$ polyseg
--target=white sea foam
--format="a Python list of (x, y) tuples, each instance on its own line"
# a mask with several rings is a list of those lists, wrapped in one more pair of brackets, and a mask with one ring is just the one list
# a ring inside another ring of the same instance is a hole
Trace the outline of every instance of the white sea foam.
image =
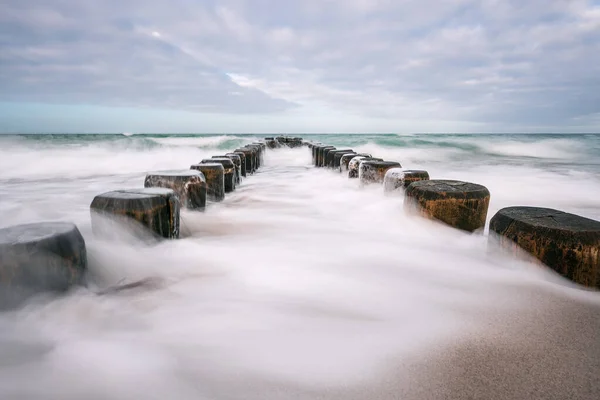
[[(76, 222), (85, 236), (95, 285), (58, 299), (41, 298), (18, 311), (0, 315), (0, 398), (5, 399), (299, 399), (560, 399), (564, 398), (595, 399), (600, 392), (597, 376), (600, 372), (600, 298), (597, 293), (582, 291), (533, 264), (490, 251), (486, 236), (470, 235), (403, 213), (402, 197), (384, 197), (381, 186), (359, 187), (358, 182), (333, 171), (311, 167), (307, 148), (267, 151), (265, 166), (219, 204), (211, 204), (204, 213), (182, 212), (185, 239), (150, 245), (129, 239), (116, 243), (97, 239), (90, 233), (89, 204), (95, 194), (126, 187), (141, 187), (146, 170), (182, 168), (221, 150), (180, 146), (162, 149), (112, 151), (91, 147), (29, 151), (25, 148), (1, 149), (0, 172), (2, 226), (44, 219), (66, 219)], [(404, 168), (427, 169), (433, 178), (464, 179), (487, 185), (492, 193), (489, 218), (500, 207), (517, 204), (534, 204), (571, 209), (599, 219), (600, 182), (590, 174), (546, 171), (533, 165), (470, 164), (447, 155), (444, 150), (392, 148), (366, 145), (355, 150), (402, 162)], [(92, 293), (102, 287), (150, 277), (158, 280), (158, 286), (102, 296)]]
[(219, 136), (212, 136), (190, 137), (185, 136), (181, 137), (169, 137), (151, 138), (151, 140), (157, 143), (172, 146), (194, 146), (204, 148), (216, 147), (228, 141), (243, 140), (250, 142), (259, 138), (252, 139), (239, 137), (228, 135), (221, 135)]

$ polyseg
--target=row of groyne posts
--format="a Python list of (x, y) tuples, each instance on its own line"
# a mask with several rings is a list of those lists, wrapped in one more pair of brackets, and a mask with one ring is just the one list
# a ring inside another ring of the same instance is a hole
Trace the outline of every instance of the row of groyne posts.
[[(180, 211), (182, 207), (192, 211), (204, 211), (208, 202), (220, 202), (263, 164), (266, 149), (309, 147), (315, 167), (331, 169), (359, 181), (361, 185), (382, 185), (384, 194), (399, 194), (404, 196), (404, 207), (408, 211), (473, 234), (484, 233), (491, 193), (486, 187), (471, 182), (431, 179), (427, 171), (404, 169), (399, 162), (386, 160), (368, 154), (293, 137), (280, 136), (253, 143), (224, 154), (205, 159), (185, 170), (148, 173), (141, 188), (111, 191), (95, 196), (90, 206), (93, 235), (111, 238), (117, 231), (115, 225), (125, 225), (130, 231), (163, 239), (177, 239), (180, 235)], [(38, 292), (64, 292), (75, 285), (86, 285), (87, 257), (85, 242), (77, 226), (69, 222), (41, 222), (0, 228), (0, 308), (9, 308)], [(490, 220), (489, 239), (517, 254), (525, 251), (564, 277), (588, 288), (600, 288), (600, 222), (558, 210), (536, 207), (516, 206), (501, 209)]]
[[(349, 148), (339, 148), (317, 142), (304, 142), (311, 150), (314, 167), (328, 168), (345, 175), (351, 179), (358, 179), (361, 186), (375, 184), (382, 185), (384, 194), (398, 194), (404, 196), (404, 207), (407, 212), (425, 217), (473, 234), (484, 233), (491, 194), (486, 187), (475, 183), (453, 180), (431, 179), (427, 171), (421, 170), (404, 169), (399, 162), (381, 159), (366, 153), (358, 153)], [(569, 280), (588, 288), (600, 288), (600, 222), (570, 213), (548, 208), (524, 206), (514, 206), (501, 209), (490, 219), (488, 240), (495, 246), (506, 249), (518, 256), (526, 254), (528, 258), (548, 267)], [(280, 141), (267, 140), (268, 147), (279, 147)]]
[[(160, 171), (146, 174), (142, 187), (111, 191), (95, 196), (90, 205), (92, 231), (94, 235), (107, 239), (116, 239), (120, 233), (127, 232), (143, 239), (178, 239), (180, 235), (180, 208), (195, 212), (205, 211), (208, 202), (220, 202), (248, 177), (256, 172), (264, 162), (264, 153), (267, 147), (265, 141), (252, 143), (228, 153), (204, 159), (185, 170)], [(85, 242), (77, 226), (71, 222), (37, 222), (0, 229), (0, 309), (14, 308), (33, 295), (44, 292), (63, 293), (75, 286), (88, 285), (88, 260)], [(129, 283), (101, 291), (100, 294), (136, 287), (137, 283)]]

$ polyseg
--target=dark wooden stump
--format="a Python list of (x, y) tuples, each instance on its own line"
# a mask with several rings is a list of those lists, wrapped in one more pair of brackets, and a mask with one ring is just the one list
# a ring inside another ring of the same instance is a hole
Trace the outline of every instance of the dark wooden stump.
[(309, 145), (310, 150), (312, 158), (312, 164), (315, 165), (316, 165), (316, 147), (320, 145), (322, 145), (322, 143), (318, 142), (311, 142)]
[(348, 154), (344, 154), (340, 159), (340, 172), (344, 173), (348, 171), (349, 169), (349, 164), (352, 159), (357, 156), (366, 157), (370, 158), (372, 156), (370, 154), (362, 153), (355, 154), (349, 153)]
[(333, 169), (335, 169), (339, 171), (341, 170), (341, 160), (344, 155), (356, 155), (357, 153), (353, 151), (347, 151), (341, 150), (343, 151), (338, 151), (334, 152), (333, 163)]
[(207, 184), (204, 176), (201, 171), (193, 170), (182, 170), (178, 171), (167, 171), (153, 172), (146, 175), (144, 187), (159, 187), (172, 189), (178, 196), (182, 207), (185, 207), (192, 210), (203, 210), (206, 204), (207, 188)]
[(427, 171), (419, 170), (404, 170), (400, 168), (390, 168), (386, 173), (384, 177), (384, 192), (389, 193), (408, 187), (411, 183), (422, 180), (429, 180), (429, 175)]
[(207, 199), (211, 201), (218, 202), (223, 200), (225, 196), (225, 170), (222, 164), (213, 161), (212, 163), (201, 163), (190, 166), (190, 169), (201, 171), (205, 177), (207, 185)]
[(85, 284), (85, 275), (87, 268), (87, 258), (85, 242), (77, 227), (73, 223), (57, 222), (41, 222), (8, 227), (0, 229), (0, 309), (8, 309), (18, 306), (29, 297), (41, 292), (64, 292), (74, 285)]
[(179, 237), (180, 201), (174, 190), (165, 188), (146, 188), (142, 189), (119, 190), (97, 195), (93, 200), (90, 206), (92, 221), (92, 227), (95, 234), (106, 236), (111, 236), (112, 222), (127, 223), (132, 227), (141, 225), (160, 237), (173, 239)]
[(234, 151), (234, 153), (236, 153), (240, 152), (244, 154), (245, 158), (245, 164), (246, 174), (253, 174), (255, 171), (255, 151), (251, 149), (247, 148), (239, 148)]
[(236, 186), (238, 186), (241, 182), (241, 176), (242, 178), (241, 169), (241, 158), (239, 155), (232, 153), (227, 153), (221, 156), (213, 156), (212, 159), (226, 157), (232, 160), (233, 164), (234, 162), (235, 182)]
[(230, 158), (224, 157), (216, 158), (206, 159), (200, 160), (200, 164), (207, 164), (218, 163), (222, 165), (224, 169), (223, 171), (224, 175), (224, 189), (225, 193), (229, 193), (235, 191), (235, 166), (233, 162)]
[(325, 148), (323, 151), (323, 155), (321, 167), (328, 168), (329, 166), (330, 157), (330, 153), (334, 152), (335, 151), (342, 150), (344, 149), (339, 149), (335, 147), (332, 146), (331, 148)]
[(280, 146), (277, 140), (276, 141), (274, 137), (266, 137), (264, 138), (266, 146), (271, 149), (272, 149), (276, 148)]
[(250, 150), (252, 155), (253, 161), (253, 172), (256, 172), (260, 166), (260, 154), (259, 156), (260, 149), (259, 147), (251, 145), (247, 145), (243, 148)]
[(254, 142), (249, 145), (254, 147), (258, 148), (259, 166), (265, 165), (264, 164), (264, 157), (266, 149), (267, 148), (265, 143), (259, 142)]
[(490, 222), (490, 239), (498, 240), (503, 247), (514, 248), (518, 246), (534, 256), (546, 265), (567, 279), (587, 287), (600, 288), (600, 222), (554, 209), (520, 206), (503, 208), (494, 215)]
[(246, 147), (255, 150), (256, 154), (255, 153), (256, 160), (256, 164), (255, 168), (257, 169), (261, 167), (263, 164), (263, 150), (261, 145), (257, 143), (253, 143), (245, 146)]
[(284, 145), (291, 148), (300, 147), (304, 144), (303, 138), (299, 137), (281, 137), (281, 136), (276, 138), (277, 141), (282, 145)]
[(293, 148), (298, 147), (302, 147), (303, 143), (303, 138), (299, 137), (294, 137), (289, 141), (288, 145)]
[(320, 146), (317, 151), (317, 167), (323, 167), (324, 165), (324, 161), (325, 153), (323, 152), (336, 148), (333, 146)]
[(241, 165), (241, 158), (239, 155), (232, 153), (227, 153), (223, 156), (230, 158), (233, 162), (235, 166), (236, 184), (237, 187), (241, 182), (242, 178)]
[[(353, 150), (351, 149), (347, 149), (341, 148), (343, 149), (337, 149), (330, 151), (327, 153), (325, 163), (327, 168), (335, 168), (334, 161), (335, 163), (335, 158), (336, 154), (340, 153), (349, 152), (353, 152)], [(339, 157), (338, 160), (339, 162)]]
[(315, 144), (313, 147), (312, 153), (313, 159), (313, 165), (316, 167), (318, 167), (319, 152), (321, 148), (326, 147), (327, 147), (327, 145), (320, 143), (319, 144)]
[(374, 184), (379, 184), (383, 183), (384, 177), (387, 171), (392, 168), (397, 168), (402, 167), (400, 163), (392, 161), (364, 160), (359, 164), (359, 177), (361, 185)]
[(436, 219), (456, 228), (470, 232), (483, 229), (485, 225), (490, 197), (490, 193), (486, 187), (473, 183), (451, 180), (421, 180), (410, 184), (406, 189), (405, 206), (409, 211), (415, 211), (426, 217)]
[(241, 161), (241, 175), (242, 177), (246, 177), (247, 175), (247, 171), (246, 156), (243, 152), (239, 151), (234, 151), (231, 153), (227, 153), (237, 155), (240, 157)]

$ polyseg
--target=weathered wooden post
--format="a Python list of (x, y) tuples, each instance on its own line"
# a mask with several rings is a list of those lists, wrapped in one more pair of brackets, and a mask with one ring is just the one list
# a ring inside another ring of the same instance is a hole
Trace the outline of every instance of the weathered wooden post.
[(225, 170), (222, 164), (215, 162), (211, 163), (201, 163), (190, 166), (190, 169), (201, 171), (205, 177), (207, 185), (207, 199), (216, 202), (222, 201), (225, 196)]
[(255, 147), (258, 149), (259, 161), (259, 166), (265, 165), (264, 164), (264, 157), (266, 149), (266, 144), (261, 142), (254, 142), (249, 145)]
[(354, 150), (350, 149), (346, 149), (342, 148), (343, 149), (335, 149), (327, 151), (327, 153), (325, 157), (325, 167), (328, 168), (332, 169), (334, 166), (334, 158), (336, 153), (341, 152), (351, 152)]
[(383, 183), (384, 177), (386, 173), (390, 168), (394, 168), (401, 167), (400, 163), (392, 161), (364, 160), (359, 164), (359, 177), (361, 185), (365, 185), (375, 183), (379, 184)]
[(232, 160), (225, 157), (220, 158), (202, 159), (199, 164), (209, 164), (218, 163), (223, 166), (224, 182), (224, 189), (225, 193), (229, 193), (235, 191), (235, 166)]
[(397, 191), (401, 191), (407, 187), (413, 182), (430, 179), (427, 171), (419, 170), (405, 170), (401, 168), (391, 168), (386, 173), (384, 177), (384, 193), (391, 193)]
[(405, 206), (408, 211), (419, 213), (423, 216), (441, 221), (453, 227), (470, 232), (483, 229), (485, 225), (490, 197), (490, 193), (486, 187), (473, 183), (451, 180), (421, 180), (410, 184), (406, 189)]
[(172, 239), (179, 238), (180, 201), (177, 195), (172, 189), (162, 188), (145, 188), (141, 189), (118, 190), (97, 195), (93, 200), (90, 206), (93, 233), (103, 236), (112, 236), (112, 224), (116, 222), (134, 227), (143, 226), (160, 237)]
[[(231, 160), (235, 165), (235, 182), (236, 186), (242, 183), (242, 159), (239, 154), (231, 153), (226, 153), (225, 156), (231, 158)], [(218, 156), (213, 156), (213, 158), (218, 158)]]
[(273, 149), (280, 147), (280, 146), (279, 142), (272, 137), (266, 137), (265, 139), (266, 145), (268, 148)]
[(350, 162), (353, 158), (358, 156), (370, 158), (372, 157), (371, 154), (363, 153), (349, 153), (342, 155), (340, 159), (340, 172), (344, 173), (345, 172), (347, 173), (349, 169), (349, 164)]
[(342, 150), (340, 151), (335, 151), (333, 155), (333, 159), (332, 168), (339, 171), (341, 163), (341, 159), (343, 155), (350, 154), (357, 154), (357, 153), (351, 150)]
[(178, 196), (182, 207), (185, 207), (192, 210), (203, 210), (206, 204), (207, 190), (207, 184), (204, 176), (201, 171), (193, 170), (180, 170), (178, 171), (166, 171), (154, 172), (147, 174), (144, 183), (144, 187), (148, 188), (153, 187), (159, 187), (172, 189)]
[(335, 147), (327, 145), (322, 145), (324, 146), (319, 146), (317, 149), (317, 158), (316, 162), (317, 162), (316, 166), (318, 167), (322, 167), (324, 163), (324, 153), (325, 149), (331, 149), (335, 148)]
[(314, 165), (315, 167), (319, 167), (320, 151), (321, 153), (322, 148), (327, 147), (327, 145), (323, 144), (317, 144), (319, 145), (315, 145), (313, 149), (313, 157)]
[(248, 144), (244, 148), (251, 150), (253, 159), (254, 167), (254, 172), (259, 169), (261, 165), (260, 150), (260, 146)]
[(587, 287), (600, 288), (600, 221), (594, 220), (553, 209), (534, 207), (517, 206), (504, 208), (498, 211), (490, 221), (490, 233), (489, 240), (499, 243), (503, 247), (513, 250), (520, 248), (532, 255), (556, 272), (569, 280)]
[(335, 151), (340, 150), (335, 147), (331, 146), (331, 148), (327, 148), (323, 149), (323, 154), (321, 167), (328, 168), (329, 166), (329, 162), (330, 158), (329, 154)]
[(76, 226), (72, 223), (60, 222), (40, 222), (7, 227), (0, 229), (0, 309), (6, 310), (18, 306), (29, 297), (41, 292), (64, 292), (75, 285), (85, 284), (85, 276), (87, 269), (87, 253), (84, 239)]
[(246, 174), (253, 174), (255, 171), (255, 151), (251, 149), (247, 148), (239, 148), (234, 151), (234, 153), (236, 153), (240, 152), (244, 154), (245, 158), (245, 164)]
[(227, 153), (237, 155), (240, 157), (241, 161), (241, 175), (242, 177), (246, 177), (247, 175), (247, 171), (246, 156), (243, 152), (239, 151), (234, 151), (231, 153)]
[(319, 158), (320, 163), (319, 166), (322, 167), (326, 167), (326, 163), (327, 155), (330, 151), (335, 150), (336, 150), (336, 147), (332, 146), (329, 146), (322, 148), (320, 152), (320, 160)]
[(359, 170), (360, 164), (364, 161), (383, 161), (383, 159), (379, 158), (361, 156), (357, 156), (352, 158), (349, 163), (348, 170), (348, 177), (351, 178), (359, 178)]

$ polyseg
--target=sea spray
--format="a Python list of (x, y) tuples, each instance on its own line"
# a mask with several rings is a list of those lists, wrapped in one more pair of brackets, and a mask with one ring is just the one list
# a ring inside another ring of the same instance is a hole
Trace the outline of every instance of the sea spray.
[[(439, 224), (404, 214), (402, 197), (385, 197), (377, 184), (359, 189), (358, 183), (328, 169), (313, 168), (307, 148), (267, 150), (264, 166), (222, 202), (209, 204), (204, 214), (182, 211), (185, 238), (151, 245), (132, 238), (115, 243), (91, 235), (88, 205), (95, 194), (121, 188), (142, 187), (146, 171), (183, 168), (224, 151), (220, 148), (165, 144), (146, 149), (130, 146), (110, 152), (86, 137), (86, 146), (66, 147), (59, 143), (30, 149), (30, 139), (9, 141), (0, 150), (0, 175), (0, 207), (3, 225), (46, 219), (70, 219), (77, 223), (85, 237), (97, 289), (150, 277), (162, 285), (103, 296), (84, 288), (65, 297), (34, 299), (23, 309), (0, 315), (0, 397), (36, 399), (227, 398), (253, 399), (476, 398), (567, 398), (592, 399), (598, 397), (600, 309), (599, 294), (581, 290), (533, 264), (489, 251), (486, 235), (469, 235)], [(414, 141), (415, 136), (335, 136), (335, 144), (401, 163), (406, 169), (426, 168), (433, 179), (459, 179), (483, 184), (492, 192), (489, 217), (502, 207), (517, 204), (545, 205), (600, 219), (600, 184), (586, 146), (571, 160), (526, 158), (504, 162), (502, 156), (480, 156), (458, 147), (449, 152), (443, 147), (395, 146), (377, 141)], [(472, 137), (480, 148), (486, 137)], [(436, 137), (416, 136), (434, 144)], [(457, 139), (451, 136), (440, 139), (451, 143)], [(331, 136), (318, 137), (327, 144)]]

